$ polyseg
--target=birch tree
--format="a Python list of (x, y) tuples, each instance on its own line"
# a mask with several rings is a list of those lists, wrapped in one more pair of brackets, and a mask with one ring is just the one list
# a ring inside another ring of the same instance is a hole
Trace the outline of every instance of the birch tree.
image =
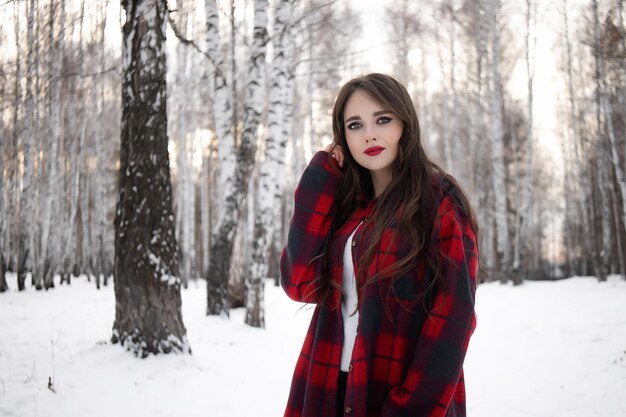
[(31, 263), (33, 244), (32, 221), (33, 213), (33, 188), (34, 156), (32, 150), (35, 132), (33, 128), (34, 122), (34, 114), (33, 75), (35, 70), (34, 53), (35, 42), (34, 33), (35, 18), (37, 4), (36, 0), (30, 0), (27, 9), (27, 36), (28, 50), (26, 66), (26, 76), (24, 110), (24, 126), (19, 137), (19, 146), (23, 155), (23, 171), (19, 208), (19, 241), (17, 262), (18, 280), (18, 287), (20, 291), (25, 290), (26, 272), (32, 269), (32, 261)]
[(598, 202), (594, 208), (597, 228), (595, 249), (596, 269), (595, 273), (598, 281), (606, 281), (609, 271), (608, 263), (610, 231), (610, 204), (609, 187), (610, 182), (608, 172), (610, 160), (608, 154), (603, 128), (602, 95), (602, 60), (600, 54), (600, 27), (597, 0), (592, 0), (593, 26), (593, 41), (595, 93), (596, 99), (595, 105), (596, 111), (596, 150), (598, 158), (597, 168)]
[(215, 231), (211, 247), (211, 257), (209, 263), (207, 293), (207, 314), (228, 314), (227, 290), (228, 286), (229, 269), (232, 257), (232, 251), (237, 222), (241, 213), (242, 204), (248, 190), (250, 175), (254, 166), (257, 141), (257, 134), (263, 103), (265, 56), (265, 52), (267, 41), (267, 10), (268, 4), (266, 0), (254, 0), (254, 26), (252, 46), (250, 52), (248, 76), (245, 91), (244, 121), (241, 142), (237, 151), (237, 167), (232, 182), (228, 183), (224, 191), (225, 201)]
[[(230, 89), (226, 75), (226, 66), (222, 51), (222, 45), (219, 27), (219, 17), (217, 0), (205, 0), (205, 7), (207, 31), (206, 37), (207, 41), (207, 52), (211, 60), (208, 77), (214, 94), (213, 105), (214, 124), (218, 141), (219, 171), (218, 192), (213, 192), (220, 202), (226, 199), (226, 195), (222, 194), (229, 186), (234, 177), (237, 164), (235, 146), (235, 140), (232, 123), (234, 105), (231, 101)], [(223, 210), (221, 204), (217, 206), (217, 211)], [(216, 234), (217, 229), (213, 229)]]
[[(586, 162), (582, 157), (581, 145), (578, 122), (578, 112), (576, 104), (576, 99), (573, 61), (574, 57), (572, 42), (570, 36), (570, 29), (568, 13), (568, 0), (563, 0), (562, 12), (564, 25), (565, 47), (565, 66), (567, 90), (567, 128), (569, 143), (573, 160), (570, 170), (566, 169), (566, 175), (571, 175), (573, 181), (565, 181), (565, 186), (573, 192), (567, 194), (572, 196), (565, 201), (574, 207), (573, 216), (581, 222), (582, 231), (581, 235), (588, 237), (593, 235), (588, 214), (587, 205), (589, 201), (588, 193), (591, 186), (588, 177), (585, 173)], [(588, 254), (592, 253), (591, 239), (581, 238), (582, 252)], [(582, 263), (576, 273), (587, 274), (586, 262)], [(578, 252), (576, 246), (567, 249), (568, 254)], [(568, 238), (565, 242), (572, 242)], [(566, 214), (571, 213), (567, 209)]]
[(489, 135), (491, 147), (492, 169), (492, 176), (495, 204), (495, 228), (498, 258), (498, 270), (504, 280), (508, 279), (510, 252), (508, 221), (506, 177), (506, 168), (504, 160), (502, 100), (503, 96), (500, 69), (500, 21), (501, 5), (500, 0), (491, 0), (490, 6), (490, 29), (491, 55), (489, 73), (490, 87), (489, 112), (490, 130)]
[[(105, 284), (108, 276), (112, 274), (112, 234), (107, 220), (110, 197), (107, 192), (109, 184), (108, 166), (110, 162), (110, 156), (107, 151), (110, 147), (105, 146), (106, 132), (104, 128), (105, 121), (106, 101), (105, 96), (106, 80), (99, 76), (95, 86), (96, 96), (96, 117), (98, 121), (95, 126), (94, 135), (97, 173), (94, 179), (94, 210), (95, 226), (93, 244), (96, 268), (95, 273), (97, 287), (100, 283), (100, 276), (102, 276)], [(109, 1), (105, 0), (101, 3), (98, 15), (98, 24), (99, 37), (98, 54), (101, 74), (105, 72), (107, 63), (105, 37), (107, 22), (107, 9)]]
[(525, 56), (527, 76), (527, 117), (526, 156), (525, 173), (521, 190), (521, 204), (518, 208), (516, 216), (514, 250), (512, 270), (514, 282), (519, 284), (523, 279), (520, 270), (522, 261), (524, 257), (527, 245), (530, 217), (532, 212), (533, 158), (533, 150), (534, 132), (533, 128), (534, 78), (534, 74), (536, 39), (535, 29), (536, 17), (536, 4), (531, 0), (526, 0), (526, 39)]
[(121, 344), (138, 356), (176, 351), (190, 352), (181, 315), (180, 279), (178, 275), (177, 249), (174, 226), (168, 152), (166, 101), (166, 73), (165, 28), (168, 10), (166, 0), (122, 1), (126, 18), (123, 29), (122, 125), (119, 182), (119, 196), (115, 220), (115, 279), (116, 315), (113, 330), (112, 342)]
[[(0, 134), (5, 139), (0, 141), (0, 293), (9, 290), (5, 275), (7, 269), (8, 257), (8, 245), (6, 242), (8, 235), (8, 213), (7, 202), (10, 195), (10, 187), (6, 184), (10, 184), (10, 180), (5, 173), (5, 159), (6, 155), (11, 155), (10, 137), (8, 129), (5, 124), (0, 116)], [(0, 63), (0, 77), (3, 81), (0, 84), (0, 99), (9, 101), (9, 92), (7, 91), (9, 82), (4, 65)], [(4, 33), (4, 25), (0, 22), (0, 48), (4, 46), (6, 41)], [(8, 161), (7, 165), (11, 164)]]
[[(60, 229), (58, 223), (60, 216), (58, 201), (60, 192), (58, 173), (58, 166), (59, 144), (62, 133), (61, 114), (63, 103), (61, 99), (61, 65), (63, 52), (65, 20), (65, 1), (62, 0), (57, 4), (52, 0), (50, 1), (49, 24), (48, 89), (48, 133), (45, 139), (49, 143), (47, 156), (47, 183), (45, 187), (45, 203), (43, 209), (41, 223), (40, 248), (38, 272), (35, 276), (37, 289), (43, 285), (47, 289), (54, 286), (53, 278), (55, 273), (59, 270), (58, 242), (60, 238)], [(59, 8), (59, 29), (58, 34), (55, 38), (55, 8)]]
[[(605, 168), (609, 171), (610, 181), (610, 192), (615, 226), (612, 234), (617, 245), (617, 257), (620, 262), (620, 270), (624, 271), (626, 262), (622, 248), (623, 244), (622, 224), (626, 221), (626, 177), (624, 173), (624, 167), (620, 159), (617, 141), (617, 133), (614, 118), (614, 114), (609, 83), (609, 58), (613, 53), (613, 48), (617, 51), (622, 48), (611, 46), (617, 42), (611, 40), (611, 28), (615, 27), (609, 15), (604, 22), (604, 28), (600, 25), (596, 1), (594, 3), (594, 56), (596, 61), (598, 100), (599, 111), (602, 115), (603, 127), (603, 134), (599, 137), (606, 136), (605, 145), (608, 155), (604, 155), (604, 161), (610, 160), (610, 164)], [(607, 234), (611, 235), (610, 228)], [(622, 37), (626, 35), (616, 35)], [(617, 52), (617, 57), (621, 54)], [(622, 73), (626, 71), (622, 68)], [(624, 93), (618, 96), (622, 97)], [(619, 194), (616, 189), (619, 188)]]
[(411, 47), (416, 41), (416, 37), (422, 29), (422, 24), (420, 15), (415, 10), (416, 3), (408, 0), (402, 0), (393, 3), (385, 9), (386, 18), (389, 24), (390, 36), (394, 41), (395, 48), (393, 48), (394, 53), (392, 58), (394, 62), (393, 71), (394, 76), (406, 85), (412, 81), (411, 75), (411, 69), (408, 58)]
[[(177, 48), (176, 89), (175, 99), (176, 107), (175, 139), (176, 143), (177, 166), (176, 211), (176, 222), (177, 240), (180, 246), (180, 269), (182, 282), (185, 286), (192, 273), (192, 267), (195, 256), (194, 238), (195, 234), (195, 186), (193, 180), (193, 169), (192, 165), (193, 143), (189, 139), (190, 126), (189, 101), (192, 91), (190, 87), (191, 72), (188, 64), (190, 60), (188, 49), (185, 45), (178, 44)], [(178, 0), (177, 5), (177, 12), (178, 30), (183, 36), (188, 37), (189, 27), (189, 15), (193, 16), (193, 10), (189, 11), (191, 4)]]
[(254, 327), (264, 327), (263, 296), (263, 281), (267, 276), (270, 250), (280, 215), (280, 210), (282, 205), (283, 175), (285, 168), (285, 155), (290, 129), (289, 120), (284, 116), (292, 103), (294, 62), (291, 40), (293, 36), (293, 0), (280, 0), (275, 6), (272, 42), (273, 46), (273, 56), (269, 79), (270, 79), (268, 118), (267, 122), (268, 133), (265, 139), (264, 160), (259, 167), (259, 181), (252, 247), (252, 259), (246, 281), (247, 297), (245, 322)]

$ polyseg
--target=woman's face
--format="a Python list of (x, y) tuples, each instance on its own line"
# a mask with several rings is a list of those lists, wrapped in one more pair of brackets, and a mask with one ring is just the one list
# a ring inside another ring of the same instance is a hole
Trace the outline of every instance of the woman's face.
[(344, 122), (345, 134), (349, 151), (358, 164), (369, 170), (372, 176), (382, 176), (391, 179), (392, 167), (398, 153), (398, 146), (403, 130), (402, 122), (397, 115), (382, 107), (382, 105), (363, 90), (356, 90), (347, 100), (344, 110)]

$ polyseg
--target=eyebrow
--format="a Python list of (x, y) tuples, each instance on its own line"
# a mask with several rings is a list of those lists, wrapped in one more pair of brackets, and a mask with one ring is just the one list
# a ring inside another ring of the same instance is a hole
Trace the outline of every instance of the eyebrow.
[[(385, 110), (382, 110), (372, 113), (372, 116), (378, 116), (383, 114), (392, 113), (391, 111)], [(362, 118), (358, 115), (354, 116), (352, 116), (347, 119), (346, 119), (344, 123), (347, 123), (354, 120), (359, 120)]]

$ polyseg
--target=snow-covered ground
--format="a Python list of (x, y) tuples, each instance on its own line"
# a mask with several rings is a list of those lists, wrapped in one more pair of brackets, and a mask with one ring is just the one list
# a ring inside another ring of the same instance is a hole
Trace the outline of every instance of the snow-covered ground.
[[(114, 296), (112, 287), (98, 291), (86, 279), (74, 280), (71, 287), (59, 286), (51, 292), (38, 292), (31, 288), (22, 294), (16, 291), (15, 277), (10, 277), (11, 292), (0, 295), (0, 416), (118, 417), (135, 416), (269, 417), (282, 415), (294, 364), (312, 312), (311, 308), (291, 301), (269, 281), (266, 286), (266, 330), (254, 329), (243, 325), (243, 309), (232, 311), (230, 320), (205, 316), (205, 288), (200, 282), (183, 291), (183, 315), (193, 355), (162, 355), (141, 360), (109, 341), (114, 315)], [(468, 417), (626, 417), (626, 283), (613, 276), (608, 283), (599, 284), (592, 278), (579, 277), (557, 282), (528, 282), (519, 287), (491, 283), (480, 286), (477, 295), (478, 328), (471, 342), (465, 367), (468, 393)], [(55, 392), (48, 390), (48, 377), (53, 377)]]

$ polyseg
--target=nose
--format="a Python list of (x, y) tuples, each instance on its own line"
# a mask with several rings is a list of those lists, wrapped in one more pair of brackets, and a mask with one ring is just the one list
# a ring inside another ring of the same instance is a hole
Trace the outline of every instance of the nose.
[(365, 135), (366, 143), (368, 143), (371, 141), (376, 141), (376, 138), (373, 131), (372, 132), (372, 128), (371, 127), (366, 130)]

